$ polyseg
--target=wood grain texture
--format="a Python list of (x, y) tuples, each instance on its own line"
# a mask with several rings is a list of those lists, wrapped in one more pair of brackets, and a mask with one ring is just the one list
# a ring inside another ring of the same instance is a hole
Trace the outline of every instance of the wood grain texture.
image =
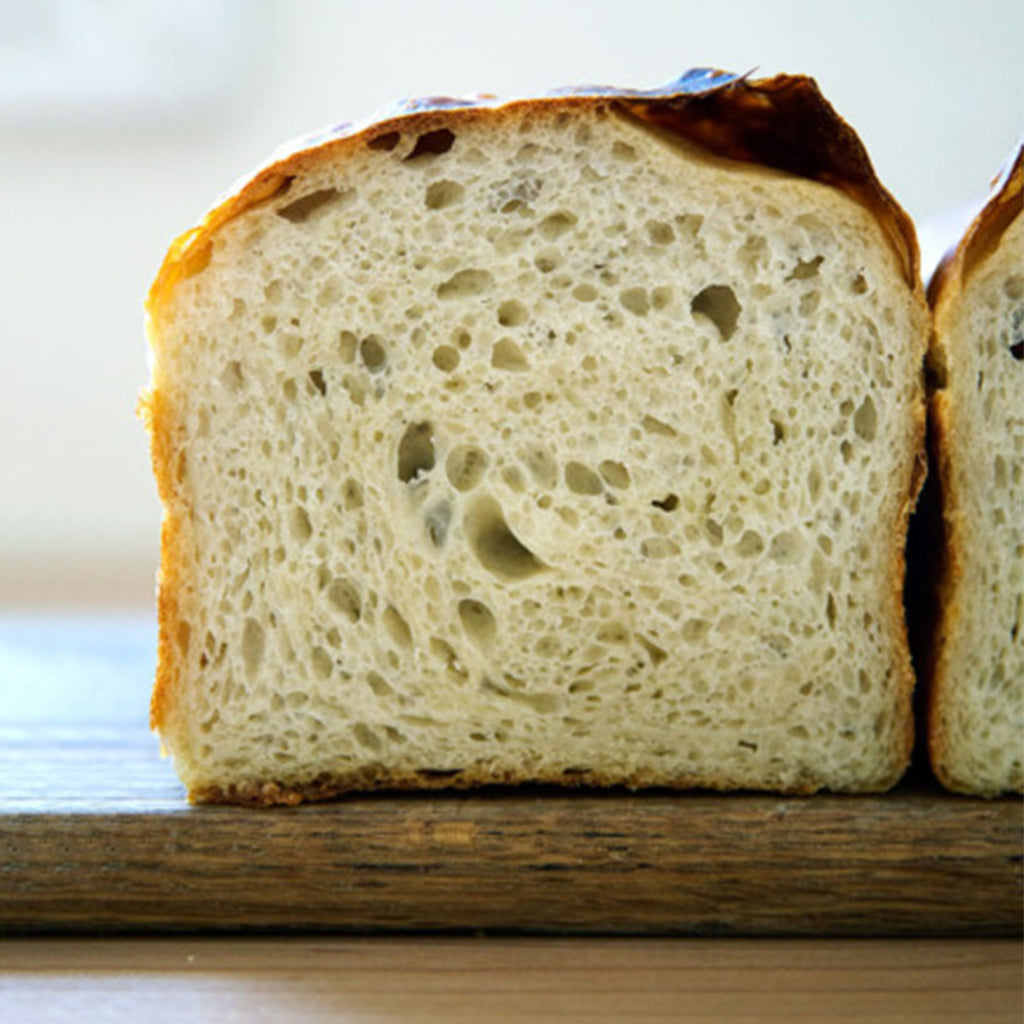
[(189, 938), (142, 940), (10, 940), (0, 943), (0, 1002), (8, 1019), (24, 1024), (59, 1024), (86, 1019), (119, 1022), (211, 1024), (224, 1022), (358, 1021), (362, 1024), (477, 1022), (508, 1024), (578, 1021), (714, 1024), (795, 1020), (884, 1024), (1019, 1024), (1023, 1010), (1020, 943), (1004, 940), (918, 941), (695, 940), (497, 939), (351, 939), (329, 938), (219, 939)]
[[(145, 724), (144, 704), (125, 695), (134, 680), (143, 699), (149, 678), (135, 679), (134, 662), (90, 628), (81, 631), (76, 655), (61, 665), (46, 652), (37, 661), (44, 678), (29, 688), (20, 713), (0, 722), (0, 933), (261, 929), (326, 929), (360, 931), (460, 931), (723, 935), (1007, 936), (1021, 934), (1023, 803), (1018, 799), (984, 801), (946, 795), (923, 781), (881, 797), (727, 795), (523, 790), (401, 796), (362, 796), (328, 804), (270, 810), (190, 806)], [(34, 662), (23, 653), (9, 660), (30, 684)], [(140, 634), (131, 649), (139, 659), (148, 648)], [(63, 690), (45, 689), (63, 672)]]
[[(0, 805), (0, 928), (5, 931), (200, 928), (326, 928), (360, 930), (466, 930), (779, 935), (1013, 935), (1021, 929), (1021, 809), (1019, 801), (983, 802), (913, 789), (878, 798), (820, 796), (795, 800), (757, 795), (574, 793), (518, 791), (412, 796), (365, 796), (329, 804), (274, 810), (186, 806), (173, 781), (148, 793), (140, 783), (167, 765), (134, 766), (130, 748), (108, 747), (79, 774), (74, 753), (94, 757), (90, 746), (61, 747), (59, 765), (65, 779), (86, 780), (90, 771), (125, 772), (105, 798), (88, 789), (77, 804), (66, 795), (33, 792)], [(38, 785), (48, 774), (38, 769), (24, 774)]]

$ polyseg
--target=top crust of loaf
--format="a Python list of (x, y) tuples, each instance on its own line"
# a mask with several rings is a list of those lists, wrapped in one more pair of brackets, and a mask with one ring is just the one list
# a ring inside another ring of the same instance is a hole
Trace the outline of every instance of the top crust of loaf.
[[(968, 459), (962, 423), (978, 414), (954, 398), (953, 380), (974, 372), (962, 347), (981, 340), (963, 336), (962, 316), (969, 286), (1005, 266), (1020, 271), (1020, 255), (1000, 249), (1024, 213), (1024, 144), (1019, 145), (994, 181), (990, 197), (955, 247), (946, 254), (929, 283), (928, 298), (933, 310), (933, 332), (928, 354), (929, 385), (929, 443), (937, 467), (944, 535), (941, 563), (937, 568), (938, 617), (925, 670), (928, 692), (928, 742), (933, 769), (943, 785), (952, 790), (991, 797), (1005, 791), (1024, 791), (1018, 763), (1016, 774), (1002, 774), (983, 738), (971, 736), (953, 724), (956, 708), (975, 681), (956, 651), (964, 634), (967, 607), (973, 599), (966, 582), (970, 542), (989, 525), (968, 522), (969, 497), (959, 486), (965, 474), (958, 465)], [(999, 601), (1009, 609), (1014, 593), (1002, 594)], [(1020, 747), (1022, 737), (1014, 733), (1009, 741)], [(978, 760), (992, 762), (981, 772)], [(1012, 761), (1013, 751), (1000, 751)]]
[[(688, 75), (667, 89), (646, 93), (591, 89), (505, 103), (432, 100), (410, 104), (397, 114), (356, 128), (344, 127), (302, 142), (296, 150), (272, 160), (173, 244), (148, 297), (150, 327), (157, 356), (176, 340), (160, 337), (159, 325), (175, 304), (177, 288), (210, 264), (215, 236), (243, 213), (284, 196), (294, 180), (370, 147), (388, 150), (399, 134), (419, 136), (418, 145), (430, 146), (432, 136), (486, 124), (504, 128), (527, 125), (536, 117), (570, 119), (599, 110), (632, 121), (667, 138), (722, 158), (781, 171), (839, 189), (872, 215), (893, 256), (879, 244), (894, 283), (902, 273), (913, 315), (907, 315), (923, 344), (923, 299), (915, 234), (908, 218), (876, 178), (860, 140), (824, 100), (812, 79), (792, 76), (750, 81), (714, 71)], [(163, 526), (159, 606), (160, 628), (158, 676), (152, 704), (152, 724), (169, 738), (180, 710), (180, 651), (187, 643), (178, 632), (189, 627), (176, 605), (188, 581), (180, 577), (188, 565), (180, 523), (168, 515)], [(899, 611), (903, 574), (903, 535), (907, 517), (923, 478), (923, 411), (917, 416), (916, 382), (907, 382), (915, 422), (906, 422), (906, 437), (898, 439), (907, 455), (891, 499), (899, 505), (892, 513), (891, 545), (878, 560), (888, 563), (887, 585), (891, 598), (879, 618), (893, 634), (894, 648), (906, 647)], [(172, 431), (174, 412), (165, 393), (156, 388), (142, 397), (140, 409), (151, 435), (154, 467), (162, 500), (170, 506), (179, 491), (180, 453)], [(879, 789), (894, 782), (904, 767), (910, 746), (909, 693), (913, 682), (908, 662), (898, 650), (892, 668), (894, 697), (899, 702), (896, 746), (884, 776), (870, 783)], [(329, 786), (319, 793), (317, 779), (304, 789), (225, 793), (194, 787), (192, 798), (287, 802), (335, 792)], [(816, 788), (819, 782), (798, 780), (787, 783), (794, 790)], [(714, 779), (695, 779), (694, 784), (717, 785)], [(630, 784), (643, 785), (647, 780), (638, 776)], [(402, 785), (402, 779), (390, 778), (389, 785)], [(408, 784), (423, 785), (419, 776)]]
[(541, 109), (569, 114), (598, 105), (608, 107), (729, 159), (761, 165), (834, 186), (850, 195), (874, 214), (896, 254), (908, 285), (917, 288), (920, 274), (919, 248), (912, 221), (878, 179), (860, 138), (825, 99), (813, 78), (793, 74), (755, 80), (722, 71), (701, 69), (687, 72), (670, 85), (651, 91), (622, 90), (605, 87), (584, 87), (540, 97), (513, 100), (432, 98), (404, 102), (396, 111), (362, 124), (345, 124), (298, 140), (270, 158), (267, 164), (237, 186), (193, 228), (179, 236), (171, 246), (150, 291), (147, 306), (151, 312), (161, 305), (177, 281), (201, 270), (209, 259), (209, 236), (223, 224), (259, 204), (282, 194), (296, 175), (333, 156), (335, 147), (353, 148), (379, 140), (383, 145), (394, 130), (428, 132), (433, 128), (482, 119), (528, 118)]
[(928, 284), (928, 300), (936, 314), (956, 300), (970, 276), (997, 248), (1008, 228), (1021, 213), (1024, 200), (1024, 143), (1020, 143), (992, 183), (989, 199), (971, 223), (958, 243), (949, 250), (940, 262)]

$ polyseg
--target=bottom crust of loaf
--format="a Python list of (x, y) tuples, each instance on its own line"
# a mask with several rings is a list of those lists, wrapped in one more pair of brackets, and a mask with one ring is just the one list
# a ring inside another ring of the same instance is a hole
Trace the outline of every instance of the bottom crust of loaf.
[[(396, 771), (367, 767), (342, 775), (320, 775), (305, 783), (287, 783), (273, 780), (223, 784), (199, 784), (189, 790), (189, 801), (198, 804), (224, 804), (257, 807), (292, 806), (372, 793), (408, 793), (485, 789), (492, 792), (498, 787), (510, 791), (518, 787), (552, 787), (561, 790), (621, 791), (635, 792), (645, 790), (735, 792), (745, 789), (737, 780), (690, 777), (667, 778), (652, 772), (639, 772), (626, 777), (589, 770), (570, 769), (560, 773), (526, 778), (513, 771), (481, 768), (452, 771)], [(821, 790), (820, 784), (807, 777), (773, 785), (772, 793), (789, 796), (807, 796)], [(881, 792), (895, 784), (899, 776), (897, 772), (894, 777), (880, 784), (851, 789), (845, 792)]]

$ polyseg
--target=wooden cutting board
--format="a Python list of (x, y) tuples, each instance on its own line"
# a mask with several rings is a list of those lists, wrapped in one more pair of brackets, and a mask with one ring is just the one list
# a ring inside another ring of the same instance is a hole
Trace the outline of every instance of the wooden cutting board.
[(191, 807), (146, 725), (145, 710), (152, 670), (153, 630), (147, 619), (35, 620), (0, 619), (0, 932), (288, 928), (359, 931), (462, 930), (597, 933), (793, 935), (1020, 935), (1021, 927), (1023, 803), (1018, 799), (987, 801), (945, 795), (923, 774), (886, 796), (786, 798), (752, 794), (574, 793), (537, 789), (415, 796), (364, 796), (323, 805), (273, 810)]

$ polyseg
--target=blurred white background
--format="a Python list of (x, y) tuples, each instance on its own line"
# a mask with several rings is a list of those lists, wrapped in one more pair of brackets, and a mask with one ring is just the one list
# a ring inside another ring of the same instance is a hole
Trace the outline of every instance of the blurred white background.
[(693, 65), (809, 73), (865, 140), (881, 178), (921, 225), (957, 212), (979, 196), (1024, 127), (1024, 4), (1019, 0), (862, 0), (856, 3), (809, 0), (645, 0), (641, 4), (607, 0), (412, 0), (0, 0), (0, 603), (151, 600), (158, 549), (159, 514), (144, 432), (133, 416), (137, 392), (147, 376), (141, 302), (168, 244), (241, 174), (291, 136), (343, 120), (362, 118), (402, 96), (486, 92), (514, 95), (583, 82), (653, 88)]

